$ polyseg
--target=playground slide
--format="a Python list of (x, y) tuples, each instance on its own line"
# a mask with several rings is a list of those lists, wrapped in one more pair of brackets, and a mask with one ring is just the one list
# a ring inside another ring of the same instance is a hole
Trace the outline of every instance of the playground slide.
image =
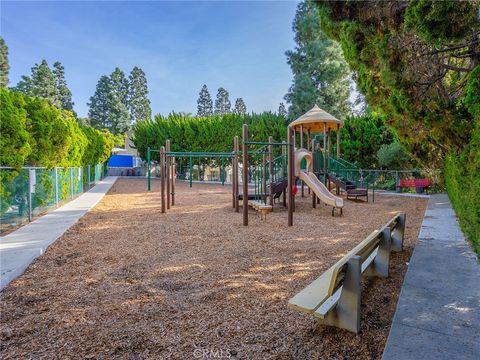
[(343, 199), (336, 196), (331, 193), (328, 189), (317, 177), (314, 173), (308, 172), (300, 171), (299, 178), (304, 181), (307, 185), (315, 194), (320, 200), (328, 205), (339, 208), (343, 208), (344, 204)]

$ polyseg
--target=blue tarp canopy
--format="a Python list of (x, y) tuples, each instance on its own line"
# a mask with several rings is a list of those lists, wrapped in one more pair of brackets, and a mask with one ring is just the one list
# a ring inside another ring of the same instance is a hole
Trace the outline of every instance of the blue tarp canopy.
[(108, 163), (108, 167), (114, 167), (129, 168), (133, 168), (133, 156), (131, 155), (112, 155), (109, 160)]

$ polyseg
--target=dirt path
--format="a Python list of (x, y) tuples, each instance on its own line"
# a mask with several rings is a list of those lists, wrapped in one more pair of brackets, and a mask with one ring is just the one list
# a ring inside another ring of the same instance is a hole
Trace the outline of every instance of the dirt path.
[[(329, 208), (322, 206), (312, 210), (310, 198), (298, 198), (293, 227), (287, 227), (287, 212), (279, 207), (263, 222), (251, 210), (250, 227), (243, 227), (241, 214), (232, 212), (230, 187), (195, 184), (192, 190), (182, 183), (177, 185), (177, 206), (166, 214), (160, 213), (157, 181), (153, 183), (152, 193), (147, 194), (145, 180), (120, 179), (97, 207), (84, 217), (61, 238), (18, 279), (11, 283), (1, 294), (0, 346), (3, 359), (34, 358), (171, 358), (180, 359), (201, 358), (202, 352), (244, 359), (287, 359), (332, 358), (373, 359), (381, 357), (408, 260), (417, 237), (427, 200), (403, 197), (377, 197), (375, 203), (346, 202), (344, 216), (332, 218)], [(357, 335), (339, 329), (319, 327), (312, 317), (286, 308), (288, 299), (317, 277), (372, 231), (387, 222), (398, 210), (407, 212), (406, 251), (392, 256), (390, 279), (369, 279), (364, 285), (361, 334)]]

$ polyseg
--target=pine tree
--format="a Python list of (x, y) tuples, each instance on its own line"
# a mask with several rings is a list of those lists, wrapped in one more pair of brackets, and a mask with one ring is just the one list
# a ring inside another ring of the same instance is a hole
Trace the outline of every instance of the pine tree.
[(31, 69), (31, 76), (29, 77), (24, 75), (14, 88), (14, 90), (21, 92), (29, 96), (33, 96), (43, 98), (49, 101), (53, 105), (59, 108), (62, 108), (60, 93), (54, 73), (50, 69), (46, 60), (42, 60), (41, 64), (36, 64)]
[(62, 109), (68, 110), (73, 112), (73, 106), (74, 104), (72, 100), (72, 94), (66, 83), (64, 67), (60, 62), (55, 62), (53, 65), (53, 74), (55, 78), (55, 81), (59, 99)]
[(281, 103), (280, 104), (278, 110), (278, 115), (286, 118), (287, 116), (287, 111), (285, 106), (283, 102)]
[(32, 83), (32, 79), (28, 76), (22, 75), (21, 79), (13, 89), (14, 90), (25, 94), (31, 96), (33, 96), (32, 91), (32, 87), (33, 87)]
[(5, 88), (6, 88), (9, 82), (8, 76), (9, 74), (8, 51), (8, 48), (3, 38), (3, 37), (0, 36), (0, 87)]
[(306, 112), (316, 104), (324, 110), (341, 119), (350, 114), (351, 108), (349, 101), (349, 78), (350, 74), (340, 46), (335, 42), (329, 39), (320, 29), (320, 18), (318, 9), (306, 1), (299, 4), (293, 25), (295, 36), (296, 48), (292, 51), (287, 51), (287, 61), (291, 68), (294, 75), (293, 83), (285, 97), (289, 105), (289, 117), (294, 119)]
[(46, 60), (42, 60), (39, 66), (37, 63), (32, 69), (32, 90), (33, 96), (40, 97), (46, 99), (53, 105), (61, 109), (61, 104), (59, 95), (59, 91), (56, 85), (55, 77), (53, 73), (49, 67)]
[[(129, 129), (130, 119), (128, 109), (126, 104), (124, 103), (125, 99), (123, 90), (125, 88), (118, 85), (126, 83), (118, 72), (113, 76), (102, 76), (98, 82), (94, 95), (90, 98), (89, 107), (89, 116), (92, 127), (99, 129), (106, 129), (115, 134), (122, 134)], [(115, 77), (115, 83), (112, 78)]]
[(150, 101), (148, 98), (148, 91), (147, 80), (144, 71), (138, 67), (134, 67), (131, 72), (129, 76), (129, 106), (131, 122), (134, 123), (141, 120), (150, 119), (151, 115)]
[(31, 76), (22, 76), (22, 80), (17, 85), (14, 89), (21, 92), (25, 93), (26, 95), (40, 97), (46, 99), (53, 105), (61, 109), (61, 105), (59, 91), (56, 84), (56, 80), (54, 75), (50, 69), (46, 60), (42, 60), (41, 64), (35, 64), (35, 66), (31, 68)]
[(128, 97), (129, 93), (129, 83), (123, 71), (117, 67), (116, 67), (110, 76), (111, 82), (113, 89), (121, 103), (125, 105), (125, 107), (129, 108), (129, 101)]
[(206, 85), (203, 85), (203, 86), (199, 94), (199, 97), (197, 101), (197, 116), (212, 116), (213, 114), (213, 103), (210, 94)]
[(109, 77), (104, 75), (98, 81), (94, 95), (90, 98), (90, 102), (88, 103), (89, 109), (88, 117), (89, 117), (91, 126), (97, 129), (111, 129), (113, 125), (111, 121), (111, 114), (110, 103), (109, 98), (112, 91), (112, 86)]
[(129, 111), (130, 106), (129, 101), (129, 83), (123, 71), (117, 67), (110, 76), (110, 80), (112, 87), (112, 91), (109, 97), (110, 109), (112, 118), (111, 120), (112, 124), (111, 132), (114, 134), (124, 133), (130, 126), (131, 121)]
[(231, 112), (231, 104), (229, 98), (229, 93), (222, 87), (221, 86), (218, 90), (217, 96), (215, 102), (215, 114), (218, 115), (222, 115), (227, 114)]
[(108, 102), (110, 110), (109, 113), (109, 121), (112, 125), (109, 130), (115, 135), (120, 134), (124, 134), (130, 127), (130, 117), (128, 108), (122, 100), (122, 98), (114, 91), (110, 91), (108, 98)]
[(235, 114), (244, 115), (246, 114), (247, 110), (246, 106), (242, 98), (237, 98), (235, 102), (235, 106), (234, 111)]

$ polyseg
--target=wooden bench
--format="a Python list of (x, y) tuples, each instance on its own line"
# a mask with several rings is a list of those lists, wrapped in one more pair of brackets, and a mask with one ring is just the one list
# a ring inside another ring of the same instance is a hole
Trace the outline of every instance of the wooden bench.
[(405, 213), (400, 213), (393, 218), (382, 228), (373, 232), (329, 269), (305, 288), (288, 301), (288, 306), (297, 310), (314, 315), (322, 324), (340, 327), (356, 333), (360, 331), (361, 307), (361, 276), (372, 276), (389, 277), (390, 251), (402, 251), (406, 217)]
[(398, 185), (398, 188), (417, 188), (428, 189), (432, 183), (432, 181), (428, 179), (400, 179), (400, 181)]

